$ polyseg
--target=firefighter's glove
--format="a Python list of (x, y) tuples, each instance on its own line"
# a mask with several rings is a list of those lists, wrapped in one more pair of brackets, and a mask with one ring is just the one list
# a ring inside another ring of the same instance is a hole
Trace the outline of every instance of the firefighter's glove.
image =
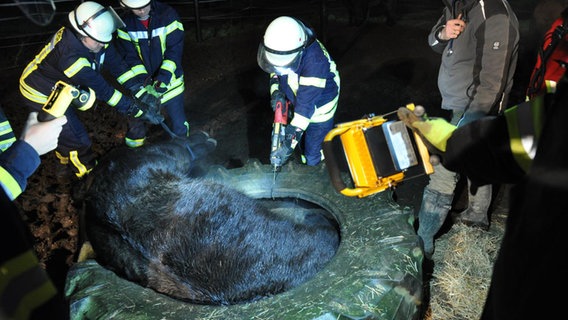
[(296, 146), (300, 140), (304, 131), (301, 129), (292, 125), (287, 125), (285, 129), (285, 136), (279, 148), (271, 152), (270, 157), (271, 164), (278, 167), (283, 166), (292, 154)]
[(133, 103), (130, 106), (127, 112), (128, 115), (134, 118), (142, 120), (151, 124), (159, 124), (164, 121), (164, 116), (160, 113), (159, 106), (155, 106), (149, 105), (143, 102), (138, 99), (133, 99)]
[(158, 92), (154, 86), (152, 85), (147, 85), (145, 88), (145, 90), (146, 92), (154, 97), (159, 99), (164, 94), (159, 92)]
[(404, 122), (409, 128), (416, 132), (422, 137), (431, 145), (440, 151), (445, 152), (447, 141), (455, 130), (456, 126), (452, 125), (442, 118), (430, 118), (424, 119), (419, 117), (412, 111), (405, 107), (398, 108), (397, 114), (400, 120)]
[(166, 84), (158, 80), (155, 80), (153, 84), (154, 91), (161, 96), (162, 95), (168, 90), (168, 88)]
[(135, 93), (134, 91), (134, 97), (142, 102), (151, 106), (159, 109), (161, 104), (160, 95), (154, 90), (153, 86), (149, 85), (144, 87), (140, 87)]
[(284, 109), (286, 102), (286, 98), (285, 94), (281, 91), (279, 90), (275, 90), (271, 95), (271, 106), (273, 111), (276, 111), (277, 108), (280, 108), (282, 110)]

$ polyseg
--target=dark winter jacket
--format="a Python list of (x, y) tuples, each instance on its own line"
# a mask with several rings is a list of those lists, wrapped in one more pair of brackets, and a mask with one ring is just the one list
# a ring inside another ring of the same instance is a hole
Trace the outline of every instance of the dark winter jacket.
[[(445, 0), (446, 6), (442, 15), (432, 29), (428, 37), (429, 44), (434, 51), (442, 54), (442, 58), (438, 78), (438, 84), (442, 99), (442, 108), (450, 110), (466, 110), (477, 113), (494, 114), (507, 107), (507, 99), (513, 83), (513, 77), (517, 62), (519, 35), (519, 27), (517, 18), (506, 0)], [(467, 25), (463, 32), (458, 38), (447, 41), (441, 40), (438, 36), (439, 32), (443, 29), (447, 21), (458, 17), (461, 12)]]
[(152, 0), (148, 29), (139, 21), (137, 16), (131, 13), (124, 16), (123, 20), (126, 26), (118, 30), (118, 44), (121, 50), (125, 55), (125, 59), (130, 68), (137, 73), (145, 74), (146, 78), (150, 78), (154, 81), (159, 81), (169, 86), (174, 80), (182, 78), (183, 74), (182, 62), (184, 45), (184, 27), (177, 12), (171, 6)]
[(325, 122), (333, 117), (336, 109), (340, 90), (340, 77), (335, 63), (321, 42), (315, 39), (310, 45), (306, 47), (297, 70), (293, 70), (289, 74), (278, 76), (279, 80), (279, 88), (275, 87), (271, 87), (271, 93), (276, 89), (282, 90), (294, 106), (294, 116), (290, 124), (305, 130), (311, 122)]
[(124, 95), (118, 90), (106, 81), (102, 73), (103, 67), (127, 87), (129, 82), (136, 82), (135, 76), (118, 54), (112, 44), (107, 44), (99, 53), (92, 53), (83, 45), (81, 41), (71, 29), (63, 27), (55, 33), (51, 40), (36, 57), (25, 68), (20, 79), (20, 91), (25, 98), (38, 104), (43, 105), (46, 101), (57, 81), (62, 81), (72, 85), (91, 88), (95, 92), (97, 99), (105, 102), (109, 105), (117, 108), (119, 112), (126, 113), (134, 101), (128, 96)]

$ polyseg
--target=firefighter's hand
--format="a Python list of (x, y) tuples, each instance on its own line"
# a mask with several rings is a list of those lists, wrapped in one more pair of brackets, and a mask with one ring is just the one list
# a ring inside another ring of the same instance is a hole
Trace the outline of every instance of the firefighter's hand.
[[(406, 126), (416, 132), (432, 146), (439, 150), (438, 151), (445, 152), (447, 141), (455, 130), (456, 126), (452, 125), (442, 118), (428, 118), (426, 119), (420, 118), (411, 110), (405, 107), (402, 107), (397, 110), (397, 114), (400, 120), (404, 122)], [(429, 150), (432, 152), (437, 150)]]
[(164, 119), (163, 115), (160, 113), (159, 106), (153, 105), (149, 105), (143, 102), (138, 99), (133, 99), (133, 102), (126, 113), (134, 118), (142, 120), (151, 124), (160, 124)]
[(62, 126), (68, 122), (66, 116), (62, 116), (46, 122), (38, 122), (37, 116), (38, 112), (31, 112), (28, 117), (26, 124), (21, 136), (21, 139), (28, 143), (40, 156), (53, 150), (57, 147), (59, 136), (62, 130)]
[(286, 98), (285, 94), (281, 91), (279, 90), (275, 90), (271, 95), (271, 106), (273, 111), (277, 111), (276, 110), (279, 104), (280, 106), (280, 108), (284, 107), (286, 103)]
[(168, 86), (164, 83), (158, 80), (155, 80), (153, 84), (154, 92), (161, 96), (162, 95), (168, 90)]
[(271, 164), (278, 167), (283, 166), (287, 161), (292, 154), (297, 144), (300, 140), (303, 134), (303, 130), (299, 128), (292, 125), (287, 125), (285, 129), (285, 137), (281, 144), (279, 148), (271, 152), (270, 157)]

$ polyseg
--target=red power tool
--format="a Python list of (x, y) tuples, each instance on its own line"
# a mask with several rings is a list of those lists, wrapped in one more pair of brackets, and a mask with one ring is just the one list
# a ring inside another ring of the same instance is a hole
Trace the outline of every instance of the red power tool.
[[(285, 138), (285, 128), (288, 123), (289, 110), (290, 102), (286, 100), (286, 104), (280, 101), (276, 103), (273, 126), (271, 144), (271, 152), (277, 150), (281, 145)], [(273, 165), (275, 171), (279, 170), (279, 166)]]

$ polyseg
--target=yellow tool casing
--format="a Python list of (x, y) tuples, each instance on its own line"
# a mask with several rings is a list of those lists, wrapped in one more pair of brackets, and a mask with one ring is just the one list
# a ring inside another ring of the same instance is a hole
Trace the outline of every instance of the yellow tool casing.
[(81, 88), (70, 85), (62, 81), (58, 81), (55, 85), (47, 101), (42, 108), (42, 112), (39, 113), (38, 118), (39, 121), (49, 121), (64, 115), (70, 105), (75, 106), (78, 110), (83, 111), (92, 107), (96, 99), (94, 91), (92, 89), (84, 90)]
[[(332, 182), (336, 190), (346, 196), (356, 196), (362, 198), (394, 187), (401, 182), (406, 179), (426, 174), (430, 174), (434, 171), (429, 159), (429, 154), (425, 145), (419, 136), (409, 129), (400, 121), (387, 120), (384, 116), (373, 116), (367, 118), (339, 124), (326, 135), (323, 145), (326, 166), (331, 177)], [(414, 104), (409, 104), (405, 107), (414, 110)], [(345, 182), (351, 180), (349, 184)]]

